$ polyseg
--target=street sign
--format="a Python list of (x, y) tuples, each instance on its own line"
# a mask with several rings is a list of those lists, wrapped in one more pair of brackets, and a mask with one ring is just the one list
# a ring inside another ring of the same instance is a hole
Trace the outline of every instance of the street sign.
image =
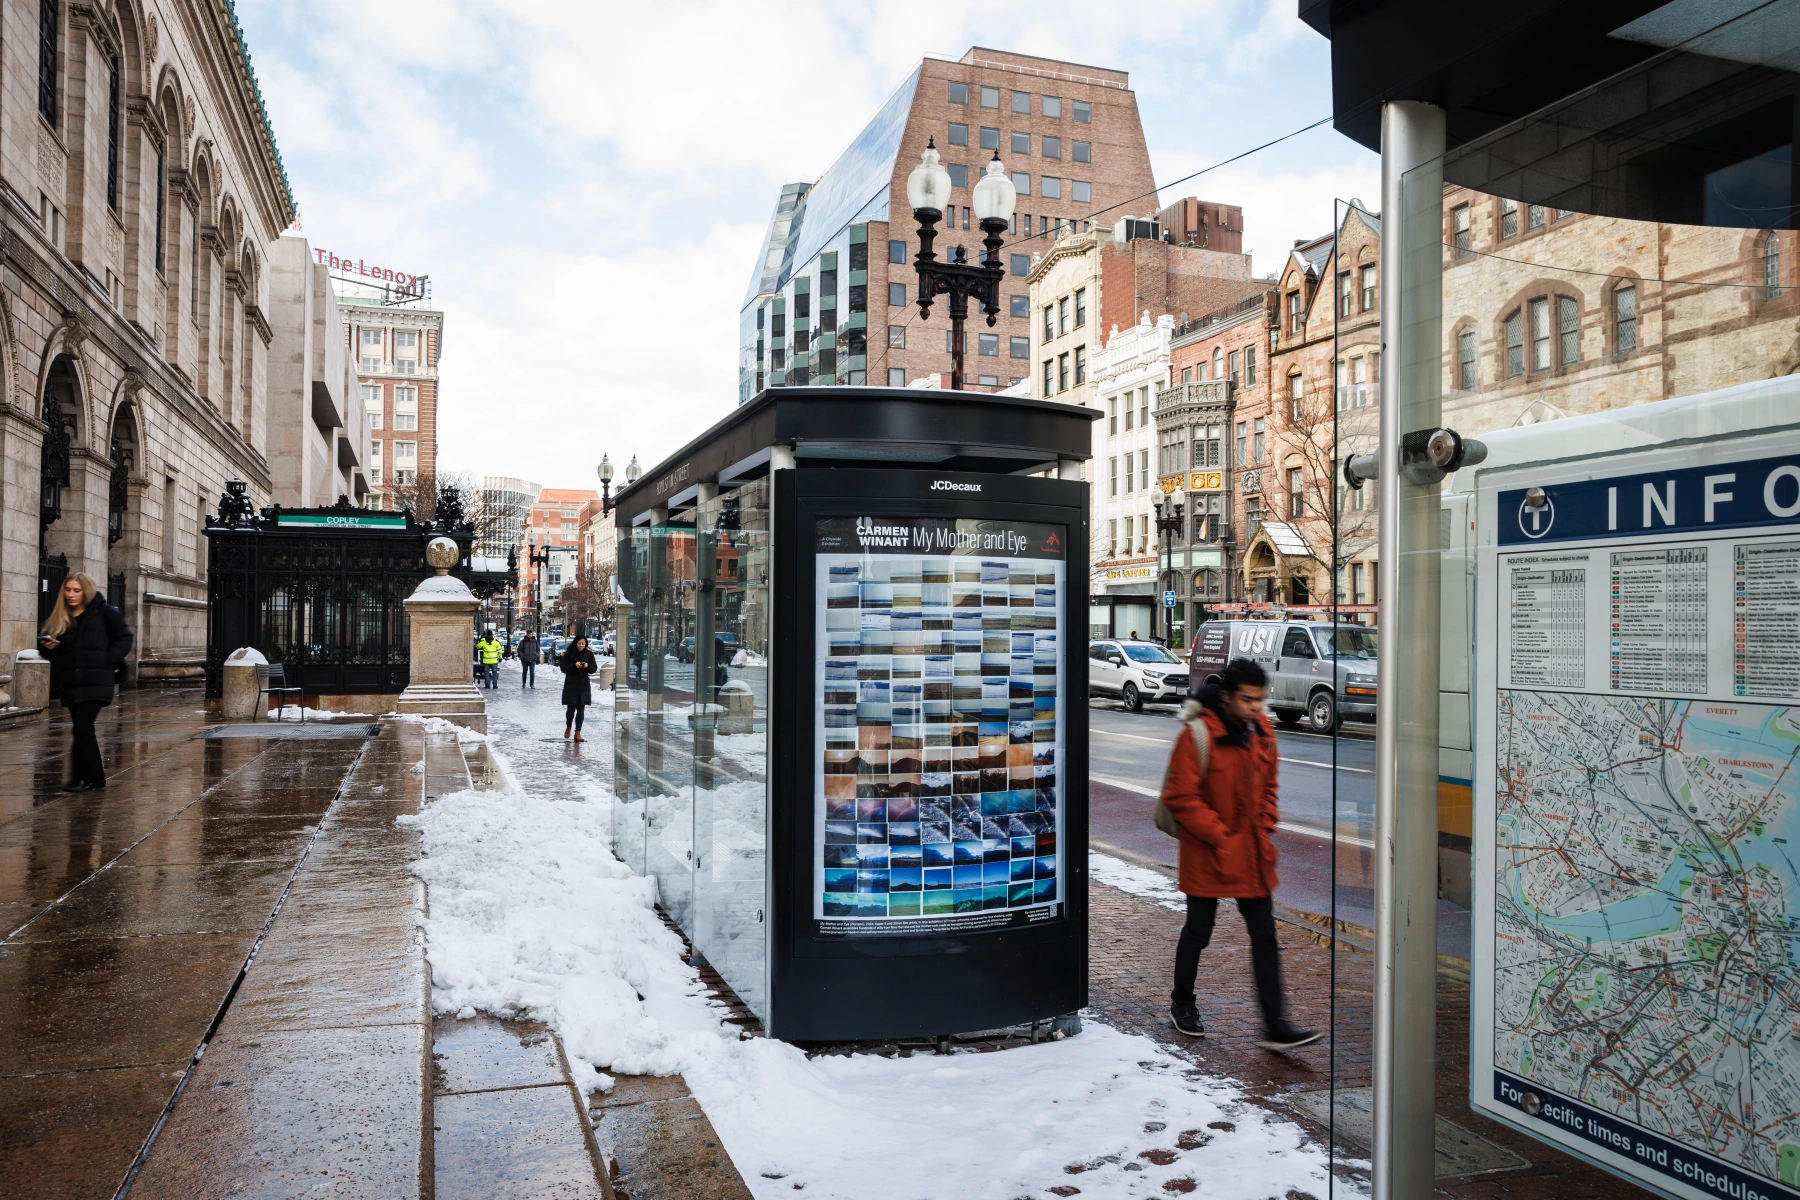
[(1166, 590), (1163, 594), (1163, 607), (1173, 609), (1176, 605), (1176, 592), (1172, 590)]
[(406, 518), (402, 515), (379, 515), (335, 514), (279, 514), (276, 525), (283, 528), (298, 527), (381, 529), (406, 529)]

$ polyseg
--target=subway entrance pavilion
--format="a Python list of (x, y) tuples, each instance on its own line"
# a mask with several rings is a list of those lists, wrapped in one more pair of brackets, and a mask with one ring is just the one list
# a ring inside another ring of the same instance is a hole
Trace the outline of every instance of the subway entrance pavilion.
[(1079, 475), (1090, 448), (1090, 410), (1032, 399), (950, 391), (804, 387), (766, 390), (652, 470), (618, 496), (619, 573), (616, 851), (635, 869), (656, 877), (663, 907), (776, 1037), (794, 1041), (940, 1035), (1071, 1016), (1086, 1003), (1087, 721), (1085, 651), (1088, 492)]

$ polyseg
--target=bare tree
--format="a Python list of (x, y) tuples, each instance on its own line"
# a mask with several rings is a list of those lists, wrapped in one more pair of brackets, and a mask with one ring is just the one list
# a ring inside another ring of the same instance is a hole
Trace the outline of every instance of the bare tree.
[[(1334, 410), (1332, 392), (1315, 390), (1302, 400), (1282, 399), (1283, 444), (1275, 461), (1283, 464), (1277, 486), (1285, 507), (1290, 504), (1287, 473), (1295, 456), (1300, 459), (1302, 510), (1297, 518), (1288, 510), (1285, 518), (1298, 529), (1311, 558), (1327, 571), (1327, 586), (1335, 589), (1342, 581), (1345, 567), (1375, 546), (1378, 533), (1374, 483), (1366, 483), (1361, 490), (1361, 508), (1356, 507), (1358, 496), (1345, 485), (1340, 467), (1346, 455), (1371, 451), (1376, 443), (1373, 422), (1366, 410)], [(1330, 593), (1316, 599), (1328, 600)]]

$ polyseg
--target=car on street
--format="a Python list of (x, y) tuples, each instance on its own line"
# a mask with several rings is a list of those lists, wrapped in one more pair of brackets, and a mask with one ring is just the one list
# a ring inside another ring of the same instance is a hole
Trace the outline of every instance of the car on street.
[(1377, 630), (1358, 624), (1287, 620), (1255, 619), (1211, 621), (1200, 626), (1190, 654), (1190, 685), (1196, 691), (1222, 674), (1226, 662), (1243, 656), (1259, 663), (1269, 675), (1267, 706), (1280, 725), (1291, 726), (1304, 720), (1315, 733), (1334, 732), (1344, 720), (1371, 722), (1375, 720)]
[(1119, 699), (1128, 711), (1141, 711), (1144, 703), (1178, 703), (1188, 695), (1188, 671), (1182, 660), (1157, 643), (1127, 639), (1104, 639), (1090, 642), (1088, 695)]

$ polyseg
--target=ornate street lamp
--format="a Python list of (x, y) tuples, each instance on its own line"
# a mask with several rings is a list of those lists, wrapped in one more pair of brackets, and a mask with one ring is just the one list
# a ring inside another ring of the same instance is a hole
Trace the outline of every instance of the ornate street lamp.
[(527, 560), (534, 569), (534, 580), (535, 630), (541, 644), (542, 636), (542, 626), (544, 583), (544, 568), (550, 560), (550, 546), (547, 538), (543, 551), (539, 553), (536, 548), (535, 532), (527, 534)]
[(602, 484), (603, 494), (603, 516), (609, 515), (611, 510), (610, 495), (610, 486), (614, 473), (614, 469), (607, 454), (603, 454), (602, 460), (597, 469), (598, 476)]
[[(1180, 537), (1183, 526), (1183, 513), (1182, 492), (1169, 494), (1167, 507), (1161, 498), (1152, 503), (1156, 513), (1156, 527), (1159, 538), (1159, 569), (1157, 576), (1159, 584), (1163, 581), (1163, 573), (1169, 561), (1170, 536)], [(1153, 597), (1151, 624), (1153, 641), (1155, 634), (1155, 611), (1162, 606), (1162, 596)], [(1166, 641), (1173, 641), (1173, 610), (1168, 610), (1165, 619), (1168, 623)]]
[(635, 483), (642, 474), (642, 470), (634, 454), (625, 471), (625, 478), (628, 486)]
[(951, 324), (952, 389), (963, 389), (965, 352), (964, 327), (970, 300), (977, 301), (991, 328), (1000, 310), (999, 289), (1005, 272), (1000, 258), (1001, 236), (1010, 226), (1017, 193), (996, 152), (973, 190), (973, 209), (984, 238), (985, 254), (978, 264), (968, 264), (965, 247), (957, 246), (940, 263), (934, 251), (935, 226), (943, 216), (951, 190), (950, 174), (940, 163), (934, 140), (929, 140), (920, 163), (909, 175), (906, 192), (917, 222), (920, 248), (915, 260), (919, 279), (918, 302), (922, 320), (928, 319), (934, 297), (947, 294)]

